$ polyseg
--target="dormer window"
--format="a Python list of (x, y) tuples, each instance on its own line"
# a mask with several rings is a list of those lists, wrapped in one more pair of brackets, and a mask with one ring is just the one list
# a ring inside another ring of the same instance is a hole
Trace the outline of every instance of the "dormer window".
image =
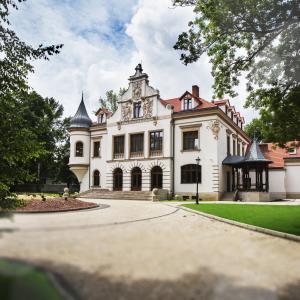
[(98, 123), (101, 124), (105, 123), (105, 115), (103, 114), (99, 114), (98, 117)]
[(141, 102), (136, 102), (135, 104), (134, 102), (133, 117), (134, 118), (138, 118), (142, 117), (141, 106)]
[(184, 110), (188, 110), (192, 109), (192, 99), (184, 99)]
[(296, 148), (289, 148), (288, 150), (288, 154), (293, 155), (297, 154), (297, 152)]

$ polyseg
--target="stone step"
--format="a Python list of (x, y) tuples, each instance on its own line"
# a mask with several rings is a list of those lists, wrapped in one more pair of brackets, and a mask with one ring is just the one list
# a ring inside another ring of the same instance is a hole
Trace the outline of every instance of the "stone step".
[(81, 193), (79, 196), (83, 198), (102, 199), (106, 199), (131, 200), (140, 200), (151, 201), (152, 199), (152, 193), (147, 191), (113, 191), (97, 189), (91, 189), (91, 190)]

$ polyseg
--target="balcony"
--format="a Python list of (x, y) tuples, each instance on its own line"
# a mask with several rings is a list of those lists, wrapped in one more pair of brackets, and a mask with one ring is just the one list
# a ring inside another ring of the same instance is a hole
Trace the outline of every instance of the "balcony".
[(124, 157), (124, 153), (114, 153), (114, 154), (113, 158), (116, 159), (123, 159)]
[(143, 151), (139, 151), (137, 152), (130, 152), (130, 158), (135, 158), (144, 157), (144, 152)]
[(162, 156), (163, 155), (162, 150), (150, 150), (150, 157), (155, 157)]

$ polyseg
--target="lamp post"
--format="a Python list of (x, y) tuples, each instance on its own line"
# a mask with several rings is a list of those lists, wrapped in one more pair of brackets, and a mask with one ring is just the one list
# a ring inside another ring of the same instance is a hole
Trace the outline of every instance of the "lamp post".
[(198, 156), (196, 159), (197, 166), (196, 171), (196, 203), (198, 206), (199, 202), (199, 194), (198, 190), (199, 178), (199, 165), (200, 159)]

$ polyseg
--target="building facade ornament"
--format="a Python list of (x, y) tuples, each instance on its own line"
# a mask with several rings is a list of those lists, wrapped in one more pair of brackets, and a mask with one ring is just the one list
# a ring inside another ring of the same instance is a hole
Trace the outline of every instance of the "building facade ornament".
[(211, 121), (210, 123), (211, 124), (206, 127), (210, 129), (211, 129), (212, 132), (215, 139), (216, 139), (217, 141), (220, 130), (220, 122), (217, 120), (213, 120), (215, 121)]
[(122, 121), (129, 121), (131, 119), (132, 111), (132, 106), (131, 102), (127, 101), (129, 102), (122, 103), (122, 111), (121, 109), (122, 115)]
[(153, 107), (153, 100), (149, 98), (145, 98), (147, 99), (144, 99), (143, 104), (143, 117), (146, 118), (150, 118), (152, 117)]
[(132, 99), (136, 101), (140, 99), (142, 94), (142, 81), (137, 81), (132, 83)]

